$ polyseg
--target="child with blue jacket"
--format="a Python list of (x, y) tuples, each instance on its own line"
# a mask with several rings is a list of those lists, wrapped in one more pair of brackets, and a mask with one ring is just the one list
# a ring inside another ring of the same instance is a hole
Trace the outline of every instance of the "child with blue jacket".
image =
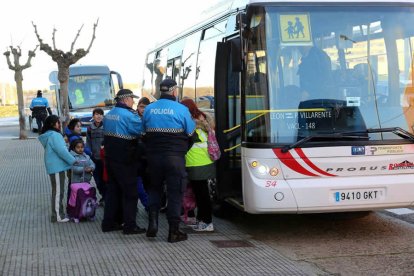
[(49, 175), (51, 182), (52, 189), (51, 204), (52, 209), (51, 222), (67, 222), (70, 220), (65, 217), (63, 206), (64, 187), (67, 177), (67, 172), (76, 161), (75, 157), (70, 154), (66, 146), (65, 141), (61, 132), (61, 123), (58, 116), (54, 115), (51, 115), (46, 118), (42, 129), (41, 134), (38, 138), (45, 150), (44, 155), (44, 160), (47, 174)]
[(94, 162), (91, 159), (84, 151), (85, 145), (83, 139), (78, 139), (72, 141), (70, 145), (70, 154), (75, 158), (77, 162), (72, 166), (72, 170), (71, 183), (78, 183), (85, 182), (90, 183), (95, 166)]
[[(80, 119), (76, 118), (72, 118), (74, 119), (71, 119), (64, 131), (64, 132), (66, 136), (68, 145), (70, 145), (71, 142), (78, 139), (82, 139), (81, 127), (81, 123)], [(84, 151), (87, 155), (91, 156), (92, 154), (92, 152), (90, 148), (86, 146), (85, 145)]]

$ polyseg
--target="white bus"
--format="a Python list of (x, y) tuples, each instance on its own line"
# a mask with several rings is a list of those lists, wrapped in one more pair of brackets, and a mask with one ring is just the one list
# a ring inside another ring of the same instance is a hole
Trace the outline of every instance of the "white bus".
[[(72, 65), (69, 68), (68, 100), (71, 118), (80, 118), (82, 125), (82, 133), (85, 133), (87, 126), (91, 124), (92, 113), (93, 109), (99, 107), (103, 109), (105, 113), (111, 109), (114, 105), (115, 90), (123, 87), (122, 77), (119, 73), (110, 70), (108, 66), (104, 65)], [(60, 103), (59, 83), (57, 79), (57, 71), (52, 71), (49, 77), (50, 81), (54, 84), (53, 88), (56, 92), (57, 102)], [(58, 106), (58, 112), (60, 115), (59, 104)]]
[(217, 178), (214, 192), (217, 201), (231, 203), (250, 213), (309, 213), (363, 211), (388, 208), (413, 207), (414, 195), (414, 109), (413, 69), (414, 39), (414, 1), (280, 1), (223, 1), (222, 11), (151, 50), (147, 55), (142, 94), (155, 98), (159, 97), (158, 84), (163, 78), (173, 78), (179, 83), (181, 96), (193, 98), (203, 110), (214, 113), (216, 121), (216, 133), (222, 149), (222, 157), (217, 163)]

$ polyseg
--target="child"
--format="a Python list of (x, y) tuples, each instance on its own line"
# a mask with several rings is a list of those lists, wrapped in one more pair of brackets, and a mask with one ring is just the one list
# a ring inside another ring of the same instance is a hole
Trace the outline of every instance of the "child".
[(44, 160), (47, 173), (50, 177), (52, 188), (52, 195), (51, 199), (52, 205), (52, 209), (51, 222), (67, 222), (70, 220), (63, 214), (63, 208), (64, 184), (66, 180), (67, 172), (76, 161), (76, 159), (68, 152), (61, 130), (61, 123), (58, 116), (54, 115), (50, 115), (46, 119), (40, 135), (38, 139), (45, 149), (44, 156)]
[(99, 203), (102, 207), (104, 201), (106, 190), (106, 185), (103, 179), (103, 162), (100, 156), (100, 151), (103, 143), (104, 137), (104, 133), (102, 119), (103, 121), (104, 111), (100, 108), (95, 108), (92, 113), (92, 124), (87, 128), (86, 141), (87, 147), (91, 149), (92, 154), (91, 156), (92, 160), (95, 164), (95, 169), (93, 172), (93, 176), (98, 190), (101, 196)]
[(72, 166), (72, 172), (71, 183), (78, 183), (85, 182), (90, 183), (95, 166), (94, 162), (91, 159), (84, 151), (84, 143), (82, 139), (78, 139), (72, 141), (70, 145), (70, 152), (76, 160), (76, 164)]
[[(80, 119), (76, 118), (73, 118), (65, 129), (65, 131), (64, 131), (66, 136), (67, 142), (70, 145), (71, 142), (78, 139), (82, 139), (81, 128), (81, 123)], [(90, 148), (89, 147), (85, 147), (84, 150), (84, 152), (90, 156), (91, 156), (92, 153)]]
[[(148, 187), (149, 178), (147, 170), (147, 163), (144, 144), (140, 138), (138, 145), (140, 149), (141, 158), (140, 161), (140, 168), (139, 175), (137, 180), (138, 196), (141, 203), (144, 206), (145, 210), (148, 210), (148, 196), (146, 192), (146, 188)], [(142, 118), (145, 108), (150, 102), (148, 98), (144, 97), (143, 97), (139, 99), (137, 107), (137, 112), (140, 118)]]

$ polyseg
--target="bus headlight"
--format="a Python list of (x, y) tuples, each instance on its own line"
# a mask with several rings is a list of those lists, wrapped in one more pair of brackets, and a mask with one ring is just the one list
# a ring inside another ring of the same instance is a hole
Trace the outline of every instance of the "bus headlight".
[(269, 174), (272, 176), (277, 176), (279, 172), (280, 171), (276, 168), (274, 167), (270, 169)]
[(278, 176), (279, 172), (279, 169), (275, 166), (266, 164), (266, 162), (262, 162), (257, 160), (253, 160), (249, 162), (249, 163), (251, 170), (257, 177), (262, 178), (274, 177)]
[(257, 169), (257, 170), (260, 174), (264, 175), (268, 172), (268, 168), (267, 167), (263, 165), (259, 165)]

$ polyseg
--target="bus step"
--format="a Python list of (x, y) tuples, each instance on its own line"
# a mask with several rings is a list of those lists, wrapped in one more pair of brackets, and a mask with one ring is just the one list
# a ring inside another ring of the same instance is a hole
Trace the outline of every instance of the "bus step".
[(244, 206), (242, 198), (235, 198), (229, 197), (231, 198), (226, 198), (225, 201), (230, 204), (234, 206), (242, 211), (244, 211)]

